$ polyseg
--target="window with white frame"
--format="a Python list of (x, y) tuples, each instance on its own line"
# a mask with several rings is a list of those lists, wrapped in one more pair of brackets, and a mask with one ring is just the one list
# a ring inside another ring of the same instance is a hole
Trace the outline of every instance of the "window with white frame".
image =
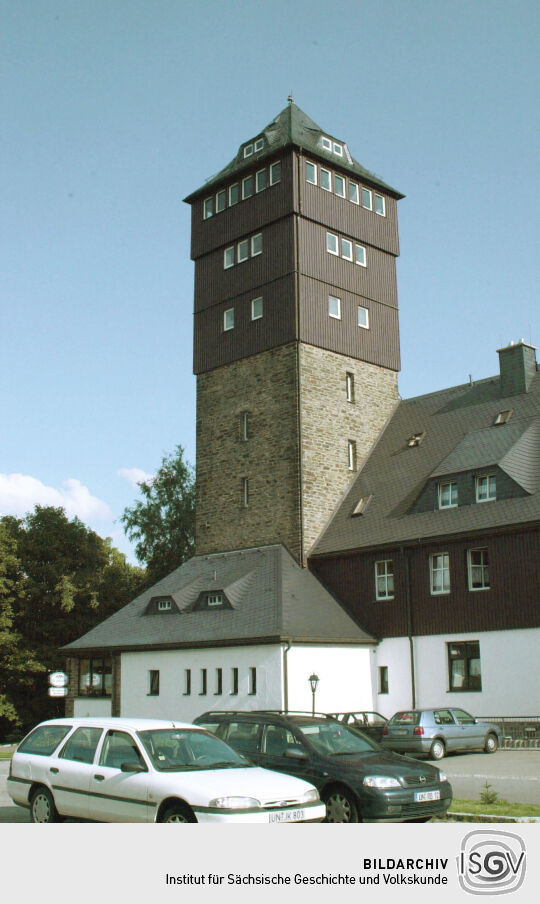
[(258, 255), (262, 253), (262, 243), (263, 239), (262, 237), (262, 233), (258, 233), (251, 238), (251, 253), (252, 257)]
[(343, 259), (347, 260), (352, 262), (353, 258), (353, 243), (349, 240), (341, 237), (341, 255)]
[(322, 136), (321, 139), (321, 144), (324, 149), (330, 151), (332, 151), (332, 143), (330, 139), (326, 137)]
[(332, 147), (333, 153), (339, 156), (343, 156), (343, 146), (336, 142), (334, 142)]
[(341, 176), (335, 173), (334, 178), (334, 190), (336, 194), (341, 197), (345, 198), (345, 179)]
[(206, 598), (206, 602), (208, 607), (218, 607), (222, 606), (223, 602), (223, 595), (220, 593), (209, 593)]
[(234, 308), (231, 308), (224, 311), (223, 318), (223, 327), (224, 331), (232, 330), (234, 327)]
[(394, 599), (394, 583), (393, 560), (386, 559), (375, 562), (375, 576), (376, 598), (378, 600)]
[(438, 503), (439, 509), (454, 507), (457, 507), (458, 503), (458, 489), (457, 482), (453, 481), (447, 481), (449, 482), (440, 483), (438, 487)]
[(267, 169), (261, 169), (256, 174), (256, 193), (266, 189), (267, 185)]
[(430, 567), (430, 591), (432, 595), (446, 594), (450, 592), (449, 553), (432, 554), (429, 559)]
[(281, 161), (277, 161), (270, 165), (270, 186), (279, 183), (281, 179)]
[(326, 234), (326, 246), (328, 252), (334, 255), (339, 256), (338, 236), (328, 232)]
[(157, 601), (157, 607), (158, 611), (170, 611), (172, 608), (172, 601), (167, 598), (162, 598)]
[(484, 590), (490, 588), (489, 557), (487, 548), (476, 548), (467, 550), (468, 568), (469, 590)]
[(246, 145), (244, 149), (244, 158), (246, 158), (252, 155), (253, 153), (253, 144), (249, 143), (251, 144)]
[(496, 478), (495, 474), (487, 474), (485, 475), (477, 476), (475, 479), (476, 495), (476, 502), (496, 501)]
[(244, 262), (248, 259), (249, 255), (249, 240), (245, 239), (238, 243), (237, 250), (237, 259), (238, 263)]
[(222, 212), (226, 207), (226, 189), (219, 191), (216, 195), (216, 213)]
[(252, 321), (260, 319), (263, 317), (263, 297), (257, 297), (251, 301), (251, 319)]
[(362, 188), (362, 206), (368, 210), (372, 210), (372, 192), (366, 188)]
[(355, 244), (355, 263), (360, 266), (367, 267), (366, 255), (366, 251), (365, 247), (357, 244)]
[(359, 185), (353, 182), (349, 182), (349, 201), (355, 204), (359, 204)]
[(331, 172), (321, 167), (320, 170), (320, 184), (323, 189), (328, 191), (332, 191), (332, 176)]
[(381, 216), (385, 216), (385, 198), (380, 195), (375, 193), (374, 196), (375, 209), (375, 213)]
[(235, 250), (234, 245), (230, 247), (225, 249), (224, 252), (224, 268), (227, 269), (233, 267), (235, 262)]
[(229, 206), (233, 206), (238, 203), (239, 199), (239, 183), (233, 183), (229, 188)]
[(348, 470), (352, 471), (356, 471), (356, 441), (348, 440), (347, 448), (348, 462)]
[(213, 213), (213, 198), (206, 198), (203, 203), (203, 218), (206, 219), (212, 217)]
[(362, 306), (358, 306), (358, 326), (364, 329), (369, 329), (369, 310)]
[(258, 152), (262, 150), (264, 146), (264, 138), (260, 138), (255, 141), (254, 146), (254, 152)]
[(340, 298), (330, 295), (328, 298), (328, 310), (329, 316), (335, 319), (341, 319), (341, 305)]
[(254, 179), (252, 175), (245, 177), (242, 181), (242, 200), (247, 199), (253, 195)]
[(316, 185), (317, 183), (317, 169), (316, 165), (306, 160), (306, 181), (311, 184)]
[(347, 402), (354, 403), (354, 374), (346, 371), (346, 396)]

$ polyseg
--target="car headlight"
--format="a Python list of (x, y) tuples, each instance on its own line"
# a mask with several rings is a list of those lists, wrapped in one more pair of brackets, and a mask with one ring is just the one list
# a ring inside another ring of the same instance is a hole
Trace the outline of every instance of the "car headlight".
[(314, 788), (305, 793), (298, 801), (302, 803), (306, 803), (312, 801), (319, 801), (319, 792)]
[(440, 782), (444, 782), (448, 781), (447, 776), (445, 772), (441, 770), (439, 770), (439, 780)]
[(260, 808), (261, 804), (260, 800), (249, 797), (220, 797), (210, 801), (209, 806), (212, 807), (227, 809), (239, 809)]
[(392, 777), (375, 775), (373, 776), (366, 776), (363, 780), (363, 784), (366, 786), (381, 789), (399, 788), (401, 786), (398, 780)]

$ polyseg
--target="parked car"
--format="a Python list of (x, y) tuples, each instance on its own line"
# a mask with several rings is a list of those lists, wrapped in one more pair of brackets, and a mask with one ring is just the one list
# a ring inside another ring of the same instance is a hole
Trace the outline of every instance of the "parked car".
[(334, 718), (348, 725), (349, 727), (360, 730), (379, 743), (383, 735), (383, 730), (388, 721), (386, 717), (376, 712), (364, 711), (359, 712), (337, 713), (329, 714)]
[(487, 753), (493, 753), (498, 749), (501, 739), (501, 730), (496, 724), (480, 721), (460, 708), (441, 708), (437, 709), (407, 710), (400, 711), (393, 715), (384, 729), (382, 743), (383, 748), (399, 752), (425, 754), (436, 760), (442, 759), (447, 752), (482, 749)]
[(327, 808), (326, 821), (334, 823), (428, 821), (432, 816), (445, 814), (451, 802), (453, 792), (445, 774), (436, 768), (383, 750), (376, 742), (330, 717), (266, 711), (260, 712), (208, 712), (194, 720), (214, 733), (260, 766), (299, 777), (311, 782), (318, 790)]
[(13, 756), (7, 781), (7, 791), (15, 803), (30, 809), (31, 822), (51, 823), (68, 816), (104, 822), (226, 823), (322, 822), (326, 808), (313, 785), (299, 779), (256, 767), (228, 745), (200, 727), (178, 722), (144, 719), (94, 718), (54, 719), (42, 723), (23, 739)]

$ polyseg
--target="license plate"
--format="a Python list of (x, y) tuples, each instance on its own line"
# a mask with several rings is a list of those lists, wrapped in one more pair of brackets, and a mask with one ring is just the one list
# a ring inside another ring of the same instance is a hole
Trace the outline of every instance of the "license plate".
[(392, 735), (399, 736), (403, 736), (407, 735), (408, 731), (406, 728), (402, 728), (404, 729), (395, 729), (392, 731)]
[(292, 810), (271, 812), (269, 815), (269, 823), (295, 822), (302, 821), (305, 817), (305, 811), (302, 809), (298, 809)]
[(440, 790), (433, 790), (435, 791), (416, 792), (414, 795), (414, 802), (422, 802), (440, 799)]

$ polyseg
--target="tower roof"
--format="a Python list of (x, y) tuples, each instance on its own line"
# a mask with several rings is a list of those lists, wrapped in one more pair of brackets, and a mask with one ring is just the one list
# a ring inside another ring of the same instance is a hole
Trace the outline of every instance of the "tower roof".
[[(405, 196), (359, 164), (350, 154), (347, 144), (324, 130), (318, 125), (290, 99), (288, 105), (260, 132), (241, 144), (236, 155), (230, 163), (215, 175), (210, 178), (198, 189), (184, 199), (188, 204), (222, 181), (230, 178), (280, 150), (289, 147), (300, 148), (345, 170), (354, 173), (357, 177), (383, 189), (399, 199)], [(333, 149), (336, 145), (341, 149), (340, 155)]]

